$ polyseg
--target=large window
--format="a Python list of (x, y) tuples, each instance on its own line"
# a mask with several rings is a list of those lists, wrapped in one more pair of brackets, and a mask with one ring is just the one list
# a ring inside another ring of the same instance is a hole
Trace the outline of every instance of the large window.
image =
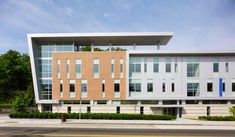
[[(52, 55), (54, 52), (61, 51), (65, 52), (68, 51), (74, 51), (72, 43), (39, 43), (38, 45), (34, 47), (38, 52), (37, 58), (34, 60), (38, 60), (38, 62), (36, 64), (39, 69), (37, 72), (37, 79), (39, 83), (40, 86), (39, 87), (40, 98), (41, 99), (47, 100), (51, 100), (52, 98), (52, 92), (50, 87), (52, 87), (51, 81), (52, 77)], [(57, 78), (60, 79), (61, 72), (61, 68), (59, 64), (61, 64), (61, 60), (58, 59), (57, 62)], [(47, 92), (44, 87), (48, 87), (47, 88)], [(44, 88), (40, 88), (41, 87), (43, 87)]]
[(187, 66), (187, 77), (199, 77), (199, 63), (188, 63)]
[(130, 80), (129, 85), (129, 91), (132, 92), (141, 92), (141, 80)]
[(157, 73), (158, 71), (159, 73), (159, 58), (153, 58), (153, 72)]
[(219, 72), (219, 63), (213, 63), (213, 72)]
[(212, 92), (213, 90), (213, 83), (212, 82), (208, 82), (207, 85), (207, 90), (208, 92)]
[(199, 88), (199, 83), (187, 83), (187, 96), (199, 96), (200, 89)]

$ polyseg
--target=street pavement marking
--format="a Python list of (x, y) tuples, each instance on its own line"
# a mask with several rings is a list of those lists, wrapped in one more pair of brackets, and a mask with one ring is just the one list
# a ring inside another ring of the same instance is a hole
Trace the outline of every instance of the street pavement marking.
[(96, 135), (92, 134), (94, 135), (90, 134), (13, 134), (19, 136), (25, 136), (23, 135), (28, 136), (50, 136), (55, 137), (53, 136), (60, 137), (217, 137), (215, 136), (163, 136), (161, 135), (157, 136), (139, 135), (106, 135), (108, 134), (104, 135)]

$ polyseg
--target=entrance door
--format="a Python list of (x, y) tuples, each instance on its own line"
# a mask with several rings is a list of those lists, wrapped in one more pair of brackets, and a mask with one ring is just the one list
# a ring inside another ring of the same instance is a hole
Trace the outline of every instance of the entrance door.
[(173, 107), (168, 107), (170, 108), (163, 108), (163, 113), (164, 115), (168, 115), (177, 116), (177, 108)]

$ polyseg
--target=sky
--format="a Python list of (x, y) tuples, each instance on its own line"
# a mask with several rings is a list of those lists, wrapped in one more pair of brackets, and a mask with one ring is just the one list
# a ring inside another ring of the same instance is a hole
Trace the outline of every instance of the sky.
[(0, 54), (4, 53), (11, 49), (16, 50), (22, 53), (28, 53), (27, 38), (27, 33), (68, 33), (99, 32), (173, 32), (174, 35), (168, 44), (160, 49), (165, 50), (235, 50), (235, 0), (0, 0)]

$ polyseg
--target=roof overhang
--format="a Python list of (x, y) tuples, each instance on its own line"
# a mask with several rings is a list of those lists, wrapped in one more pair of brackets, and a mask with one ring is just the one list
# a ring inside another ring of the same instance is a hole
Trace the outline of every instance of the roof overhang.
[(117, 32), (115, 33), (54, 33), (34, 34), (28, 34), (28, 38), (29, 37), (35, 42), (43, 43), (47, 43), (56, 42), (54, 43), (61, 42), (73, 42), (77, 44), (78, 45), (90, 45), (92, 44), (96, 46), (106, 46), (111, 44), (112, 45), (122, 46), (137, 45), (155, 45), (153, 46), (160, 45), (166, 45), (169, 41), (172, 38), (173, 34), (172, 32)]

